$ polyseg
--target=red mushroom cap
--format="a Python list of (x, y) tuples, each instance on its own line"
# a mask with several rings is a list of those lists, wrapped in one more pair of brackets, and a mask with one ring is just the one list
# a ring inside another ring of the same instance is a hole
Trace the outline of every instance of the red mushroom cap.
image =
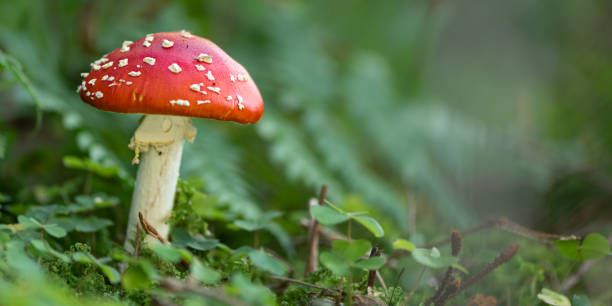
[(122, 47), (113, 51), (91, 64), (93, 70), (88, 74), (82, 74), (85, 78), (79, 87), (78, 91), (82, 100), (101, 110), (124, 113), (157, 114), (209, 118), (242, 123), (256, 123), (264, 112), (263, 100), (255, 84), (246, 70), (214, 43), (204, 38), (183, 31), (150, 34), (134, 42), (125, 41)]

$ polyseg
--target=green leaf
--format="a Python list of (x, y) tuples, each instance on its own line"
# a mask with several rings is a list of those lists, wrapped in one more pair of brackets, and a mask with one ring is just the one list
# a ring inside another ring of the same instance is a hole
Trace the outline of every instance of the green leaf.
[(214, 239), (206, 239), (202, 237), (192, 237), (189, 233), (185, 228), (173, 228), (171, 235), (173, 239), (172, 243), (174, 247), (182, 248), (189, 247), (196, 250), (205, 251), (217, 247), (219, 244), (218, 240)]
[(255, 231), (264, 228), (264, 225), (254, 220), (237, 220), (233, 222), (236, 226), (244, 230), (249, 231)]
[(592, 306), (588, 297), (583, 295), (574, 295), (572, 298), (572, 306)]
[(119, 171), (119, 168), (115, 166), (106, 167), (101, 164), (93, 161), (88, 158), (81, 158), (73, 156), (65, 156), (63, 159), (63, 163), (66, 168), (76, 169), (81, 170), (89, 171), (94, 173), (102, 177), (112, 177), (117, 175)]
[(334, 254), (327, 252), (322, 252), (319, 257), (322, 264), (330, 270), (333, 274), (337, 276), (341, 276), (348, 275), (350, 271), (350, 267), (344, 261)]
[(232, 258), (240, 258), (248, 256), (250, 253), (250, 252), (254, 250), (251, 246), (243, 246), (233, 250), (231, 254)]
[(96, 217), (89, 217), (84, 219), (78, 218), (76, 221), (75, 229), (80, 232), (95, 232), (105, 227), (112, 225), (114, 223), (110, 220)]
[(396, 239), (393, 243), (393, 249), (398, 250), (404, 250), (412, 252), (416, 247), (413, 243), (405, 239)]
[(349, 216), (341, 213), (331, 208), (324, 206), (314, 206), (309, 209), (312, 217), (320, 223), (326, 225), (331, 225), (338, 224), (344, 222), (349, 219)]
[(553, 242), (554, 245), (556, 245), (560, 253), (564, 256), (572, 260), (578, 260), (578, 253), (580, 244), (580, 240), (558, 240)]
[(332, 247), (337, 255), (347, 262), (350, 265), (363, 256), (371, 249), (371, 245), (369, 241), (365, 240), (354, 240), (350, 242), (346, 240), (338, 239), (332, 242)]
[(384, 258), (380, 257), (372, 257), (370, 258), (358, 261), (353, 265), (353, 267), (358, 268), (369, 270), (374, 270), (378, 269), (383, 266), (385, 262)]
[(601, 258), (610, 253), (610, 244), (607, 239), (603, 235), (596, 233), (592, 233), (585, 237), (582, 243), (580, 250), (581, 256), (581, 260), (591, 260)]
[(17, 217), (19, 224), (20, 224), (26, 227), (35, 228), (41, 228), (42, 226), (43, 225), (33, 218), (22, 215), (20, 215)]
[(585, 237), (581, 244), (579, 240), (558, 240), (552, 243), (556, 245), (561, 254), (570, 259), (580, 261), (600, 258), (610, 253), (610, 244), (604, 236), (596, 233), (592, 233)]
[(86, 253), (80, 252), (75, 252), (72, 254), (72, 258), (76, 261), (82, 263), (94, 263), (94, 262)]
[(569, 299), (565, 296), (561, 294), (546, 288), (543, 288), (539, 294), (537, 296), (538, 299), (549, 305), (560, 306), (571, 306)]
[(54, 224), (49, 224), (51, 225), (44, 225), (44, 230), (49, 234), (52, 236), (57, 238), (61, 238), (67, 235), (67, 234), (66, 230), (58, 225)]
[(66, 255), (55, 250), (45, 241), (37, 239), (32, 239), (34, 240), (30, 240), (30, 243), (39, 251), (46, 254), (49, 254), (67, 263), (71, 262), (70, 258)]
[(384, 231), (381, 225), (373, 218), (369, 216), (352, 216), (353, 219), (361, 224), (369, 230), (375, 237), (379, 238), (384, 236)]
[(276, 275), (283, 275), (286, 273), (287, 269), (284, 264), (272, 256), (262, 251), (258, 250), (254, 250), (249, 253), (249, 258), (254, 265), (258, 268), (269, 272)]
[(458, 258), (450, 256), (441, 256), (437, 248), (427, 249), (420, 248), (416, 248), (411, 254), (414, 259), (421, 264), (431, 268), (440, 268), (447, 267), (458, 262)]
[(464, 267), (456, 263), (452, 264), (451, 263), (451, 267), (453, 267), (453, 268), (458, 270), (466, 274), (469, 274), (469, 271)]
[(221, 277), (221, 275), (216, 271), (202, 264), (200, 261), (197, 260), (192, 263), (190, 270), (192, 276), (199, 281), (205, 284), (210, 285), (214, 285), (218, 283)]
[(102, 264), (103, 265), (99, 265), (100, 269), (110, 282), (114, 284), (118, 283), (120, 279), (120, 275), (118, 271), (114, 268), (110, 266)]
[(171, 262), (176, 263), (180, 261), (182, 256), (180, 250), (168, 244), (160, 243), (155, 243), (153, 244), (152, 249), (155, 254), (161, 258), (167, 261)]
[(129, 291), (139, 290), (143, 290), (149, 288), (152, 283), (147, 274), (140, 266), (136, 265), (134, 266), (130, 266), (123, 274), (121, 278), (122, 287)]

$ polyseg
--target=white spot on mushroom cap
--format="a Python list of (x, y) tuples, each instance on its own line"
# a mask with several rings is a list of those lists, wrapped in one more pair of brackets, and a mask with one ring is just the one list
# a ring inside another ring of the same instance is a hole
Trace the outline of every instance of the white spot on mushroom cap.
[(165, 38), (162, 42), (162, 47), (167, 48), (171, 48), (174, 44), (174, 42), (166, 39)]
[(94, 78), (90, 80), (89, 81), (88, 83), (93, 86), (95, 85), (96, 79), (97, 78)]
[(109, 77), (107, 81), (111, 82), (112, 81), (116, 78), (114, 76), (110, 76), (112, 77)]
[(168, 65), (168, 69), (172, 72), (177, 74), (181, 72), (182, 70), (182, 68), (176, 63), (172, 63), (169, 67)]
[(174, 100), (170, 100), (169, 103), (173, 105), (184, 106), (190, 106), (190, 104), (188, 100), (178, 99)]
[(226, 99), (228, 101), (232, 101), (233, 100), (232, 96), (227, 96)]
[(143, 42), (143, 46), (147, 47), (147, 48), (151, 46), (151, 43), (154, 39), (154, 35), (152, 34), (147, 34)]
[(101, 99), (103, 97), (103, 93), (100, 91), (96, 91), (95, 94), (96, 98)]
[(181, 36), (185, 37), (186, 38), (190, 38), (194, 36), (189, 32), (185, 30), (182, 30), (181, 32)]
[(80, 73), (81, 77), (85, 78), (88, 77), (89, 73), (81, 73), (81, 75)]
[(219, 87), (215, 87), (209, 86), (210, 87), (206, 87), (210, 90), (218, 94), (220, 94), (220, 89)]
[(91, 94), (91, 92), (87, 91), (86, 93), (86, 97), (87, 95), (89, 97)]
[(123, 59), (119, 60), (119, 64), (118, 65), (119, 67), (123, 67), (127, 65), (128, 65), (128, 59), (126, 58), (127, 59)]
[(246, 81), (247, 79), (247, 77), (245, 75), (239, 74), (238, 73), (237, 77), (239, 81)]
[(236, 81), (236, 77), (234, 75), (230, 75), (230, 80), (231, 82), (235, 82)]
[(211, 71), (210, 70), (206, 73), (206, 77), (211, 81), (214, 81), (215, 80), (214, 76), (213, 76)]
[(108, 75), (104, 75), (101, 79), (102, 81), (106, 81), (108, 79)]
[(155, 65), (156, 59), (151, 57), (145, 57), (144, 59), (143, 57), (143, 62), (144, 62), (150, 65)]
[(127, 74), (133, 77), (136, 77), (141, 75), (141, 72), (139, 71), (131, 71)]
[(238, 104), (239, 110), (242, 110), (245, 106), (241, 103), (243, 102), (243, 98), (239, 95), (237, 94), (236, 96), (238, 100)]
[(122, 46), (120, 50), (121, 53), (124, 53), (129, 51), (130, 49), (130, 45), (134, 44), (133, 43), (132, 41), (124, 41), (122, 44)]
[(198, 100), (197, 103), (198, 105), (211, 103), (211, 101), (209, 100)]
[(205, 67), (201, 65), (197, 65), (197, 63), (195, 66), (198, 71), (204, 71), (205, 69)]
[(103, 69), (107, 69), (111, 67), (113, 64), (113, 62), (111, 61), (101, 66)]
[(95, 71), (97, 71), (101, 69), (101, 66), (97, 64), (93, 64), (92, 67)]
[(129, 81), (128, 82), (127, 80), (126, 85), (130, 86), (129, 85), (133, 84), (133, 82)]
[(193, 59), (201, 62), (210, 63), (208, 64), (212, 63), (212, 56), (202, 53), (200, 54)]

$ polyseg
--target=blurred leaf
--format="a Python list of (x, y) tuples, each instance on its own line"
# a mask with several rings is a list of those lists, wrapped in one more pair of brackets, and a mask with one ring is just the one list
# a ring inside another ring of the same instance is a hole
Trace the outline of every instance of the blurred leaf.
[(129, 291), (139, 290), (143, 290), (149, 288), (152, 284), (147, 274), (143, 271), (141, 267), (137, 265), (131, 266), (125, 271), (121, 277), (121, 281), (123, 288)]
[(369, 241), (365, 240), (354, 240), (350, 241), (339, 239), (335, 239), (337, 240), (332, 241), (332, 247), (336, 254), (350, 265), (363, 256), (371, 249), (371, 245)]
[(110, 177), (117, 176), (119, 172), (119, 168), (115, 166), (104, 166), (97, 162), (92, 161), (88, 158), (81, 158), (74, 156), (65, 156), (63, 159), (63, 163), (65, 167), (73, 169), (88, 171), (92, 172), (102, 177)]
[(574, 306), (591, 306), (591, 303), (588, 297), (584, 295), (574, 295), (572, 298), (571, 305)]
[(171, 245), (158, 242), (156, 242), (152, 245), (152, 249), (155, 254), (161, 258), (167, 261), (171, 262), (176, 263), (180, 261), (182, 256), (180, 250), (171, 246)]
[(207, 239), (200, 237), (193, 237), (189, 234), (187, 230), (183, 228), (173, 228), (171, 234), (172, 238), (172, 244), (179, 248), (189, 247), (196, 250), (205, 251), (214, 248), (219, 245), (218, 240), (214, 239)]
[(336, 255), (332, 253), (328, 252), (321, 252), (319, 258), (322, 264), (330, 270), (334, 274), (338, 276), (348, 275), (350, 271), (349, 265)]
[(45, 225), (44, 228), (45, 231), (52, 236), (57, 238), (61, 238), (67, 235), (67, 233), (65, 229), (59, 226), (59, 225), (52, 224), (50, 225)]
[(55, 250), (50, 246), (45, 241), (37, 239), (32, 239), (34, 240), (30, 240), (30, 243), (39, 251), (45, 254), (49, 254), (67, 263), (71, 262), (70, 258), (64, 254), (60, 253)]
[(393, 248), (396, 250), (401, 250), (412, 251), (417, 248), (416, 247), (413, 243), (407, 240), (403, 239), (396, 239), (393, 243)]
[(288, 271), (284, 264), (272, 256), (263, 251), (259, 250), (254, 250), (249, 253), (249, 258), (255, 266), (261, 269), (269, 272), (276, 275), (282, 276)]
[(34, 219), (33, 218), (22, 215), (19, 215), (17, 219), (18, 219), (19, 224), (20, 224), (26, 227), (35, 228), (41, 228), (42, 226), (43, 225)]
[(414, 259), (419, 263), (428, 267), (433, 268), (440, 268), (447, 267), (453, 264), (457, 263), (458, 259), (456, 257), (448, 256), (440, 256), (440, 253), (438, 249), (434, 247), (435, 248), (429, 249), (417, 248), (413, 250), (411, 254)]
[(603, 235), (597, 233), (593, 233), (586, 236), (581, 245), (580, 250), (581, 260), (591, 260), (601, 258), (609, 254), (611, 251), (610, 243), (608, 241)]
[(352, 265), (354, 266), (352, 267), (359, 268), (369, 270), (376, 270), (383, 266), (385, 262), (384, 258), (380, 257), (372, 257), (370, 258), (358, 261)]
[(379, 238), (384, 236), (384, 231), (381, 225), (373, 218), (369, 216), (352, 216), (351, 218), (355, 220), (361, 224), (369, 230), (375, 237)]
[(571, 306), (571, 304), (568, 298), (561, 294), (553, 291), (546, 288), (543, 288), (539, 294), (537, 296), (538, 299), (549, 305), (560, 306)]
[(72, 254), (72, 258), (76, 261), (82, 263), (94, 263), (94, 262), (87, 254), (80, 252), (75, 252)]
[(456, 263), (452, 264), (451, 263), (451, 267), (453, 267), (453, 268), (458, 270), (466, 274), (469, 274), (469, 271), (464, 267)]
[(113, 224), (113, 222), (107, 219), (100, 218), (96, 217), (88, 217), (83, 219), (80, 218), (76, 219), (75, 229), (80, 232), (96, 232), (105, 227), (109, 226)]
[(336, 224), (341, 223), (349, 219), (347, 215), (340, 213), (333, 209), (325, 206), (311, 206), (310, 210), (312, 217), (322, 224), (327, 225), (332, 225)]
[(118, 271), (112, 267), (107, 265), (101, 264), (103, 265), (99, 265), (100, 270), (101, 270), (108, 279), (112, 284), (118, 283), (120, 279), (120, 275)]
[(216, 271), (204, 265), (199, 261), (194, 261), (190, 268), (190, 272), (193, 277), (204, 284), (211, 285), (217, 284), (221, 278), (221, 275)]
[(600, 258), (610, 253), (610, 244), (604, 236), (596, 233), (588, 234), (581, 243), (580, 240), (557, 240), (552, 243), (557, 246), (560, 253), (569, 259), (582, 261)]

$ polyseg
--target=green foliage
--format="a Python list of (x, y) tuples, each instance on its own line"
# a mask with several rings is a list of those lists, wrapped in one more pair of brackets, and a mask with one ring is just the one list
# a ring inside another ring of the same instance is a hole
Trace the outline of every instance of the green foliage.
[(430, 249), (426, 249), (418, 248), (413, 250), (411, 254), (414, 259), (419, 263), (425, 266), (432, 268), (444, 268), (457, 263), (458, 259), (456, 257), (448, 256), (441, 256), (441, 255), (438, 249), (434, 247), (435, 248)]
[(610, 243), (603, 235), (596, 233), (588, 234), (583, 240), (558, 240), (554, 242), (561, 254), (570, 259), (580, 261), (596, 259), (600, 258), (610, 253)]

